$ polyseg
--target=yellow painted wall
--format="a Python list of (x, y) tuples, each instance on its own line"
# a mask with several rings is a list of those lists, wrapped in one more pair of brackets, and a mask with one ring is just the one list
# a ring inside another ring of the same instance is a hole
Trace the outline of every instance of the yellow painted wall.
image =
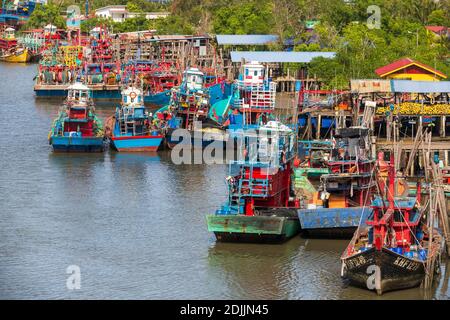
[(403, 79), (418, 81), (440, 81), (441, 79), (438, 75), (428, 74), (416, 74), (398, 73), (394, 73), (396, 74), (391, 74), (385, 77), (385, 79), (390, 79), (405, 80)]

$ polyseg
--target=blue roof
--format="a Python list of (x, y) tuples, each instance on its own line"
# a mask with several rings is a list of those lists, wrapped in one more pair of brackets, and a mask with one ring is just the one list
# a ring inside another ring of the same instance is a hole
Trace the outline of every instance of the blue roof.
[(262, 51), (258, 52), (242, 51), (232, 51), (231, 56), (232, 62), (240, 62), (243, 58), (247, 61), (257, 61), (261, 63), (309, 63), (312, 59), (317, 57), (332, 58), (335, 56), (336, 52), (297, 52), (275, 51)]
[(216, 35), (217, 41), (219, 45), (262, 45), (278, 41), (279, 37), (276, 35)]
[(450, 93), (450, 81), (423, 81), (401, 80), (391, 80), (391, 87), (393, 92), (419, 93)]

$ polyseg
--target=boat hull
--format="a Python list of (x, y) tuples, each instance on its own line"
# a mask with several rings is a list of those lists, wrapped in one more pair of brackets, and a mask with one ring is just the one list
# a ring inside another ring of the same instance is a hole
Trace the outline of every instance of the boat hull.
[(22, 52), (18, 54), (12, 54), (10, 55), (0, 56), (0, 61), (2, 61), (10, 63), (26, 63), (30, 61), (32, 56), (29, 52), (28, 49), (26, 49)]
[[(209, 146), (214, 143), (216, 148), (225, 148), (227, 144), (227, 137), (226, 133), (220, 134), (210, 134), (206, 133), (205, 136), (202, 132), (195, 132), (191, 130), (179, 129), (184, 130), (189, 134), (190, 139), (184, 139), (184, 137), (178, 137), (174, 138), (172, 135), (176, 129), (172, 129), (167, 132), (166, 137), (166, 143), (169, 149), (173, 149), (178, 144), (188, 147), (197, 148), (205, 148)], [(206, 139), (206, 135), (210, 136)]]
[(372, 212), (372, 209), (368, 207), (354, 207), (352, 208), (328, 208), (306, 209), (298, 209), (298, 215), (302, 229), (302, 230), (307, 232), (308, 235), (322, 237), (351, 238), (359, 225), (364, 226), (367, 219)]
[[(46, 97), (63, 98), (67, 97), (68, 90), (67, 92), (68, 85), (35, 85), (34, 89), (36, 97)], [(100, 100), (119, 100), (122, 98), (120, 89), (115, 88), (103, 89), (96, 86), (92, 86), (88, 85), (92, 90), (92, 95), (93, 99)], [(170, 91), (164, 91), (164, 92), (156, 94), (144, 96), (144, 102), (150, 104), (161, 106), (168, 104), (170, 101)]]
[(112, 146), (119, 152), (153, 152), (158, 150), (164, 138), (161, 134), (157, 136), (133, 137), (132, 136), (126, 137), (117, 137), (113, 136), (111, 139)]
[[(343, 278), (348, 279), (353, 285), (375, 291), (380, 294), (391, 291), (418, 287), (425, 278), (425, 271), (423, 262), (418, 260), (414, 260), (398, 254), (388, 249), (384, 248), (380, 251), (373, 248), (342, 260), (343, 264)], [(368, 268), (375, 266), (379, 268), (379, 273), (377, 278), (375, 271)]]
[(103, 137), (68, 137), (54, 136), (50, 138), (50, 144), (52, 145), (54, 152), (104, 152), (104, 146)]
[(291, 238), (300, 232), (300, 224), (297, 218), (288, 217), (266, 216), (225, 215), (207, 215), (208, 231), (215, 233), (217, 241), (224, 242), (239, 242), (262, 243), (281, 243)]
[(170, 103), (170, 90), (168, 90), (158, 93), (144, 96), (144, 101), (145, 103), (155, 105), (162, 106), (166, 105)]

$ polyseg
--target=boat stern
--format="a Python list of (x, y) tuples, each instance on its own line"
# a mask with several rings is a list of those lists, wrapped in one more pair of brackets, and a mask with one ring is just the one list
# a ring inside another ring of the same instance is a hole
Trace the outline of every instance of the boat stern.
[(300, 227), (298, 219), (289, 217), (265, 216), (226, 215), (208, 215), (207, 218), (208, 231), (215, 233), (217, 241), (228, 242), (261, 242), (278, 243), (283, 242), (299, 233)]

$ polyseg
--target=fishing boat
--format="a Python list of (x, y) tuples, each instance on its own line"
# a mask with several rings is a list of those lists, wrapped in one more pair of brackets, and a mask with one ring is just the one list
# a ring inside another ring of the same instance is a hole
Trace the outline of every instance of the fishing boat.
[(342, 264), (342, 277), (354, 285), (375, 291), (380, 295), (389, 291), (417, 287), (424, 281), (426, 276), (438, 271), (439, 267), (439, 258), (443, 250), (443, 244), (442, 237), (429, 221), (431, 214), (426, 214), (426, 209), (420, 207), (420, 199), (416, 197), (400, 197), (395, 195), (396, 180), (393, 154), (391, 154), (389, 166), (388, 179), (386, 184), (382, 178), (378, 177), (379, 190), (383, 191), (372, 203), (373, 212), (366, 221), (367, 227), (360, 227), (355, 233), (354, 237), (344, 252), (341, 258)]
[(28, 49), (19, 45), (15, 36), (15, 29), (10, 27), (5, 30), (3, 34), (0, 38), (0, 61), (12, 63), (24, 63), (29, 62), (32, 56)]
[(55, 152), (102, 152), (104, 149), (104, 134), (102, 122), (96, 117), (90, 89), (86, 86), (80, 83), (75, 83), (68, 88), (68, 96), (58, 116), (54, 121), (49, 134), (49, 142)]
[[(156, 114), (160, 121), (167, 123), (166, 141), (169, 148), (172, 148), (179, 143), (187, 143), (197, 147), (205, 147), (213, 142), (225, 143), (226, 139), (225, 131), (223, 125), (225, 120), (223, 116), (226, 105), (221, 102), (227, 102), (231, 89), (227, 83), (223, 82), (206, 84), (206, 77), (204, 73), (197, 68), (189, 68), (183, 74), (182, 82), (180, 86), (172, 89), (170, 104), (158, 110)], [(180, 140), (179, 137), (174, 138), (173, 133), (179, 129), (187, 130), (191, 138), (189, 141)]]
[(296, 210), (298, 202), (292, 195), (291, 185), (292, 163), (294, 155), (295, 132), (286, 126), (276, 121), (271, 121), (254, 131), (249, 130), (243, 131), (237, 153), (237, 160), (230, 161), (228, 177), (226, 179), (228, 190), (228, 201), (212, 215), (207, 216), (208, 230), (214, 233), (218, 241), (231, 242), (263, 242), (280, 243), (298, 234), (300, 225)]
[(171, 93), (171, 89), (175, 87), (178, 83), (178, 77), (175, 72), (176, 70), (172, 63), (163, 61), (159, 62), (135, 59), (137, 60), (130, 60), (126, 63), (122, 64), (122, 73), (121, 77), (122, 85), (136, 85), (143, 88), (144, 98), (144, 102), (154, 105), (162, 106), (167, 105), (170, 101)]
[(225, 108), (228, 112), (226, 126), (231, 135), (235, 132), (239, 133), (241, 130), (258, 129), (261, 125), (266, 123), (270, 120), (275, 120), (274, 114), (276, 99), (276, 83), (271, 80), (268, 76), (265, 66), (256, 61), (252, 61), (243, 65), (240, 73), (238, 79), (234, 81), (232, 95), (229, 101), (229, 108)]
[[(294, 169), (294, 180), (297, 196), (302, 199), (303, 206), (298, 211), (302, 229), (310, 235), (333, 237), (351, 237), (362, 220), (365, 222), (372, 210), (367, 207), (372, 201), (372, 195), (377, 183), (373, 177), (376, 160), (372, 154), (369, 134), (370, 130), (363, 126), (345, 128), (337, 128), (329, 144), (320, 144), (321, 148), (311, 151), (305, 163)], [(309, 146), (319, 148), (316, 142)]]
[(114, 118), (114, 125), (112, 129), (111, 144), (116, 150), (122, 152), (157, 151), (165, 137), (156, 126), (152, 123), (152, 118), (145, 110), (143, 94), (141, 90), (133, 87), (130, 87), (122, 91), (122, 102), (121, 106), (117, 108)]

